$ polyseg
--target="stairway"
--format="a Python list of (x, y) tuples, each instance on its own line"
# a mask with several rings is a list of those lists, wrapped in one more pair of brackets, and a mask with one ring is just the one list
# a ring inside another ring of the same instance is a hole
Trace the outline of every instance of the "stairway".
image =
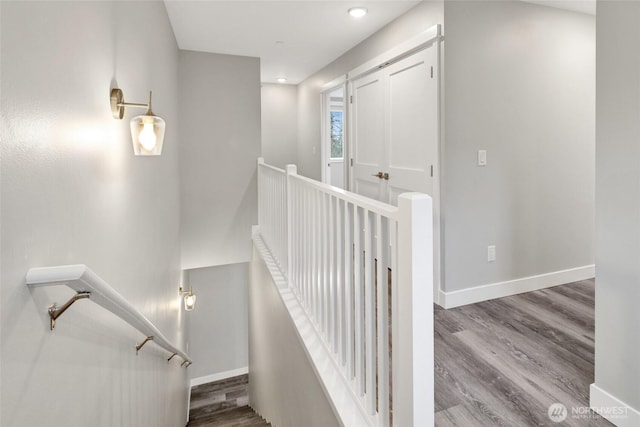
[(199, 427), (244, 426), (267, 427), (271, 426), (248, 406), (248, 374), (196, 386), (191, 389), (191, 395), (188, 427)]
[(243, 426), (260, 427), (271, 427), (271, 424), (267, 423), (264, 419), (254, 412), (252, 408), (247, 406), (226, 410), (201, 418), (192, 421), (190, 417), (190, 423), (187, 424), (188, 427), (219, 427), (228, 426), (239, 427)]

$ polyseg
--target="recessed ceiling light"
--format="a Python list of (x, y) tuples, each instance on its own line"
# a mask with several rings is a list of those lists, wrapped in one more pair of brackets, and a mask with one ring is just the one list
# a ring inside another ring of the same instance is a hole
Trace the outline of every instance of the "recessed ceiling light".
[(275, 80), (279, 83), (285, 83), (287, 82), (287, 78), (285, 77), (279, 77)]
[(366, 15), (368, 11), (366, 8), (362, 7), (353, 7), (349, 9), (348, 10), (349, 15), (350, 15), (355, 18), (359, 18), (364, 16)]

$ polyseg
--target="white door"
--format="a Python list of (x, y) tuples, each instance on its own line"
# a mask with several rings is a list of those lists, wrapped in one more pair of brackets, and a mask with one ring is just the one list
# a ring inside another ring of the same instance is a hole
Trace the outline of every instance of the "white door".
[(322, 127), (323, 125), (322, 134), (323, 182), (341, 188), (345, 189), (345, 161), (344, 163), (346, 145), (344, 128), (346, 120), (346, 115), (344, 99), (345, 89), (344, 83), (338, 87), (324, 92), (323, 95)]
[[(409, 190), (433, 195), (433, 184), (438, 152), (438, 124), (437, 47), (432, 44), (430, 47), (352, 82), (351, 91), (353, 158), (353, 191), (357, 193), (396, 205), (398, 195)], [(382, 172), (382, 177), (373, 176)]]
[(381, 179), (376, 176), (386, 167), (386, 153), (384, 129), (384, 75), (380, 72), (375, 72), (354, 81), (350, 87), (350, 100), (351, 104), (350, 115), (352, 150), (352, 191), (374, 199), (381, 200), (385, 199), (386, 195), (381, 185)]
[(392, 65), (385, 69), (388, 89), (386, 103), (388, 107), (387, 115), (388, 123), (387, 132), (388, 148), (389, 202), (397, 206), (398, 194), (409, 191), (415, 191), (433, 195), (433, 175), (436, 164), (438, 137), (438, 91), (435, 67), (437, 60), (437, 50), (434, 46)]

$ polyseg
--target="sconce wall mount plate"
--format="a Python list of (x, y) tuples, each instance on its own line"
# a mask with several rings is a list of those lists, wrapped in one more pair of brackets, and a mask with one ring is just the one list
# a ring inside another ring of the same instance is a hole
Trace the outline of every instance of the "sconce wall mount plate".
[(124, 103), (123, 94), (122, 90), (118, 88), (112, 88), (110, 96), (110, 102), (112, 114), (114, 119), (122, 119), (124, 115), (124, 105), (121, 105)]

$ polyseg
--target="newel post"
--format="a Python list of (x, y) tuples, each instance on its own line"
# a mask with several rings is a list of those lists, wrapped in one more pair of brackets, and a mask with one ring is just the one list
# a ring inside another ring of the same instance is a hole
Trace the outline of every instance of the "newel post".
[(289, 287), (292, 287), (292, 276), (293, 238), (292, 231), (293, 227), (292, 225), (294, 220), (292, 211), (293, 197), (292, 181), (290, 177), (297, 175), (297, 166), (293, 164), (289, 164), (285, 166), (286, 174), (286, 211), (287, 217), (286, 221), (287, 227), (287, 236), (286, 240), (287, 248), (287, 282), (289, 283)]
[(404, 193), (399, 196), (398, 203), (399, 212), (398, 225), (398, 275), (394, 288), (392, 340), (393, 356), (392, 360), (393, 388), (393, 424), (399, 426), (434, 426), (434, 338), (433, 309), (433, 224), (432, 198), (425, 194), (417, 193)]

